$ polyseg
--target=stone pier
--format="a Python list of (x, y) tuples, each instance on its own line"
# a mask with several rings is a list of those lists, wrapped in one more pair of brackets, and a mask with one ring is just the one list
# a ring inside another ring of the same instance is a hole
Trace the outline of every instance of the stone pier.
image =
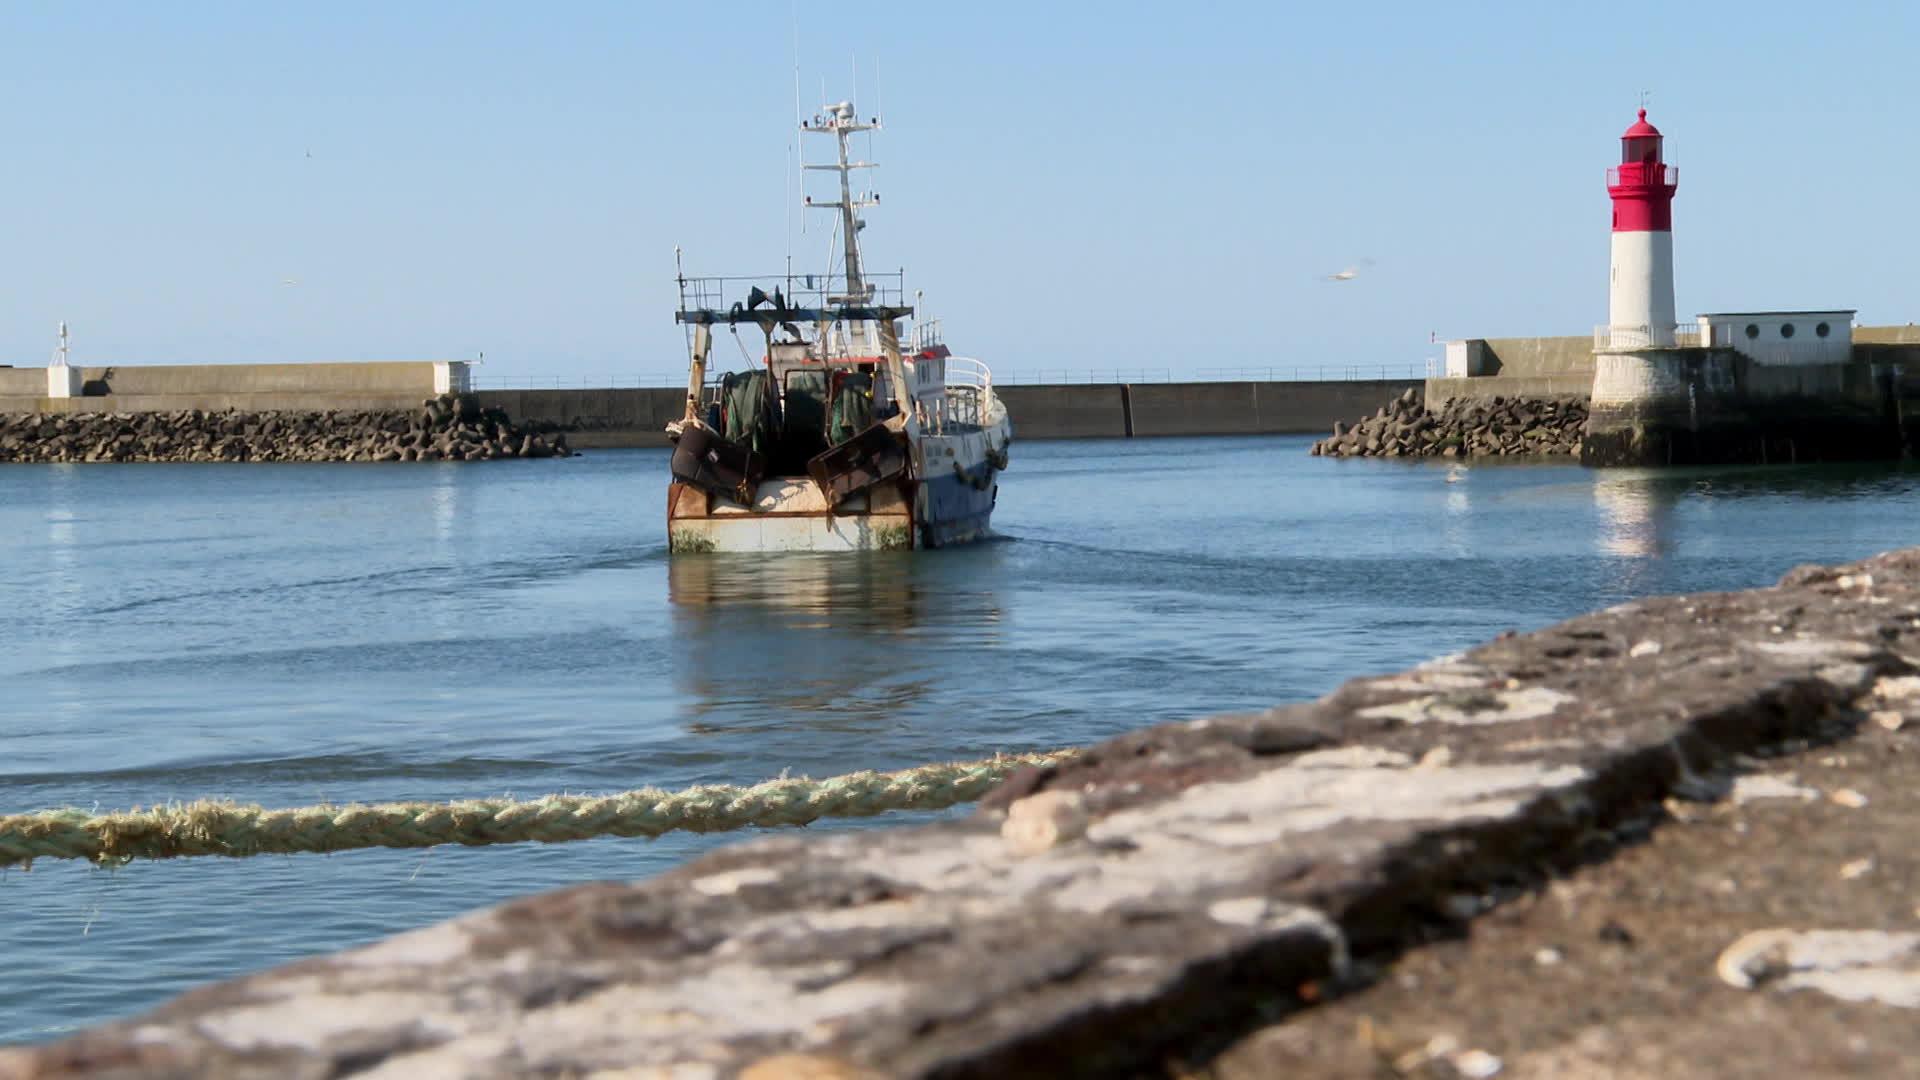
[(1783, 366), (1761, 364), (1730, 348), (1638, 349), (1597, 355), (1587, 431), (1582, 444), (1581, 463), (1592, 466), (1797, 463), (1898, 459), (1904, 444), (1899, 415), (1899, 388), (1890, 374), (1857, 359), (1845, 363)]
[[(1920, 716), (1920, 548), (1841, 568), (1796, 570), (1774, 589), (1638, 601), (1389, 675), (1357, 679), (1317, 702), (1146, 729), (1098, 745), (1065, 766), (1017, 775), (968, 818), (912, 828), (769, 837), (725, 848), (648, 881), (584, 885), (503, 905), (372, 945), (191, 992), (150, 1013), (41, 1047), (0, 1052), (0, 1077), (936, 1077), (1192, 1075), (1707, 1077), (1890, 1072), (1920, 1060), (1920, 901), (1914, 894)], [(1484, 938), (1501, 962), (1475, 965), (1472, 958)]]

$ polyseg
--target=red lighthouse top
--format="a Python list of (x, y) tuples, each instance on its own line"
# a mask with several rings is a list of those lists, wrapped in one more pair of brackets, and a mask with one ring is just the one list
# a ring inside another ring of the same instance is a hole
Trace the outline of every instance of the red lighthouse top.
[(1607, 170), (1608, 191), (1613, 201), (1613, 231), (1671, 231), (1671, 200), (1677, 188), (1678, 169), (1664, 163), (1662, 157), (1663, 137), (1657, 128), (1647, 122), (1645, 108), (1639, 110), (1637, 121), (1622, 134), (1621, 165)]

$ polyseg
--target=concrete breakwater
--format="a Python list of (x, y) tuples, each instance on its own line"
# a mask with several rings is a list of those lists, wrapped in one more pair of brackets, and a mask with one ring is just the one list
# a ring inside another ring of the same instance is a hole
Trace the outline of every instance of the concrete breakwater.
[[(1281, 434), (1306, 434), (1324, 430), (1337, 419), (1366, 411), (1420, 386), (1418, 380), (1360, 380), (1356, 381), (1265, 381), (1108, 384), (995, 384), (995, 390), (1009, 411), (1017, 440)], [(676, 388), (630, 388), (626, 389), (482, 390), (477, 393), (484, 405), (498, 405), (537, 429), (568, 432), (582, 447), (641, 447), (669, 445), (662, 428), (684, 411), (684, 391)]]
[[(1397, 1076), (1516, 1075), (1766, 1076), (1781, 1047), (1753, 1037), (1782, 1030), (1820, 1054), (1872, 1049), (1888, 1075), (1920, 1051), (1908, 989), (1920, 946), (1910, 931), (1910, 777), (1920, 704), (1919, 551), (1837, 568), (1800, 568), (1769, 590), (1641, 600), (1400, 672), (1356, 680), (1318, 701), (1132, 731), (1055, 766), (1015, 775), (973, 816), (911, 828), (774, 836), (718, 851), (649, 880), (593, 883), (520, 900), (370, 946), (194, 991), (153, 1012), (39, 1047), (0, 1051), (0, 1077), (454, 1075), (895, 1076), (1132, 1075), (1203, 1062), (1227, 1041), (1391, 990), (1400, 966), (1424, 953), (1478, 951), (1531, 908), (1565, 909), (1595, 872), (1644, 856), (1650, 835), (1722, 836), (1726, 860), (1754, 847), (1738, 808), (1789, 824), (1847, 810), (1856, 822), (1771, 846), (1815, 850), (1764, 877), (1727, 878), (1719, 864), (1670, 863), (1623, 903), (1589, 913), (1596, 925), (1512, 964), (1487, 991), (1501, 1017), (1446, 1041), (1376, 1012), (1361, 1051), (1396, 1044)], [(1797, 782), (1806, 770), (1845, 757), (1879, 766), (1823, 800)], [(1662, 979), (1599, 995), (1587, 989), (1612, 956), (1624, 967), (1661, 966)], [(1379, 1075), (1379, 1057), (1353, 1072), (1313, 1058), (1235, 1075)], [(1276, 1039), (1247, 1053), (1341, 1053), (1335, 1046)], [(1827, 950), (1754, 949), (1752, 931), (1781, 946), (1805, 934)], [(1864, 871), (1834, 855), (1873, 852)], [(1689, 1023), (1646, 1027), (1672, 1009)]]
[[(76, 397), (50, 398), (48, 368), (0, 368), (0, 414), (329, 412), (407, 410), (425, 394), (467, 388), (469, 366), (454, 361), (351, 364), (151, 365), (79, 369)], [(1319, 432), (1341, 417), (1362, 413), (1419, 384), (1416, 380), (1357, 380), (1048, 384), (995, 384), (1020, 439), (1286, 434)], [(534, 433), (565, 433), (581, 447), (662, 447), (670, 445), (663, 428), (685, 412), (683, 388), (649, 387), (475, 391), (482, 408), (501, 408)]]
[(1588, 418), (1587, 403), (1577, 399), (1494, 398), (1451, 398), (1430, 410), (1411, 389), (1370, 416), (1351, 425), (1336, 423), (1330, 436), (1314, 444), (1311, 451), (1316, 456), (1427, 457), (1463, 458), (1497, 456), (1578, 456)]
[(82, 462), (359, 462), (458, 461), (571, 456), (564, 434), (550, 436), (514, 422), (503, 410), (483, 407), (475, 396), (449, 394), (423, 400), (417, 409), (300, 411), (180, 411), (124, 413), (0, 413), (0, 462), (25, 463)]

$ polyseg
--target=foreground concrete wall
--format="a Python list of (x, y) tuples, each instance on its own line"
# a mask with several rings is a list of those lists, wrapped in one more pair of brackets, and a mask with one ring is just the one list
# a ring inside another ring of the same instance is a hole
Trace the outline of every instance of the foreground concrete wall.
[[(1920, 720), (1920, 550), (1837, 569), (1801, 568), (1772, 590), (1638, 601), (1388, 676), (1356, 680), (1315, 703), (1147, 729), (1095, 746), (1066, 764), (1013, 776), (971, 818), (918, 827), (765, 838), (723, 849), (648, 881), (584, 885), (518, 901), (367, 947), (194, 991), (151, 1013), (40, 1048), (0, 1050), (0, 1077), (377, 1076), (664, 1076), (719, 1079), (1162, 1075), (1247, 1031), (1382, 978), (1402, 951), (1436, 939), (1479, 941), (1463, 925), (1645, 835), (1685, 801), (1739, 795), (1729, 776), (1815, 742), (1858, 743)], [(1742, 950), (1750, 925), (1698, 926), (1711, 943), (1679, 996), (1708, 999), (1700, 1023), (1624, 1072), (1536, 1067), (1519, 1075), (1765, 1076), (1768, 1053), (1720, 1036), (1743, 1023), (1795, 1032), (1812, 1042), (1897, 1043), (1893, 1058), (1920, 1053), (1910, 1015), (1920, 944), (1911, 933), (1881, 934), (1874, 949), (1839, 949), (1810, 977), (1808, 957)], [(1912, 865), (1898, 828), (1880, 846), (1885, 870), (1863, 877), (1820, 858), (1802, 869), (1814, 891), (1881, 889), (1883, 926), (1910, 927)], [(1403, 1076), (1493, 1076), (1501, 1067), (1437, 1039)], [(1561, 1039), (1592, 1049), (1595, 1011), (1615, 1006), (1581, 993), (1579, 969), (1557, 972), (1577, 1002)], [(1518, 970), (1500, 983), (1511, 1013), (1534, 1009)], [(1565, 940), (1526, 969), (1572, 965), (1584, 943)], [(1653, 895), (1607, 913), (1640, 925)], [(1728, 879), (1730, 893), (1776, 888), (1778, 882)], [(1713, 867), (1679, 866), (1673, 874), (1719, 880)], [(1329, 1075), (1308, 1062), (1285, 1075)]]

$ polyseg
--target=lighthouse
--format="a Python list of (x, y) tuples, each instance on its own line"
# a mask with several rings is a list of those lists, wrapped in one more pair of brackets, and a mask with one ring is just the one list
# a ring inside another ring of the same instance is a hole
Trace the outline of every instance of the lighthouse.
[(1646, 109), (1641, 108), (1636, 122), (1623, 134), (1620, 164), (1606, 170), (1607, 189), (1613, 203), (1608, 341), (1614, 349), (1673, 347), (1676, 324), (1672, 252), (1671, 201), (1677, 189), (1678, 169), (1663, 162), (1661, 132), (1646, 120)]

